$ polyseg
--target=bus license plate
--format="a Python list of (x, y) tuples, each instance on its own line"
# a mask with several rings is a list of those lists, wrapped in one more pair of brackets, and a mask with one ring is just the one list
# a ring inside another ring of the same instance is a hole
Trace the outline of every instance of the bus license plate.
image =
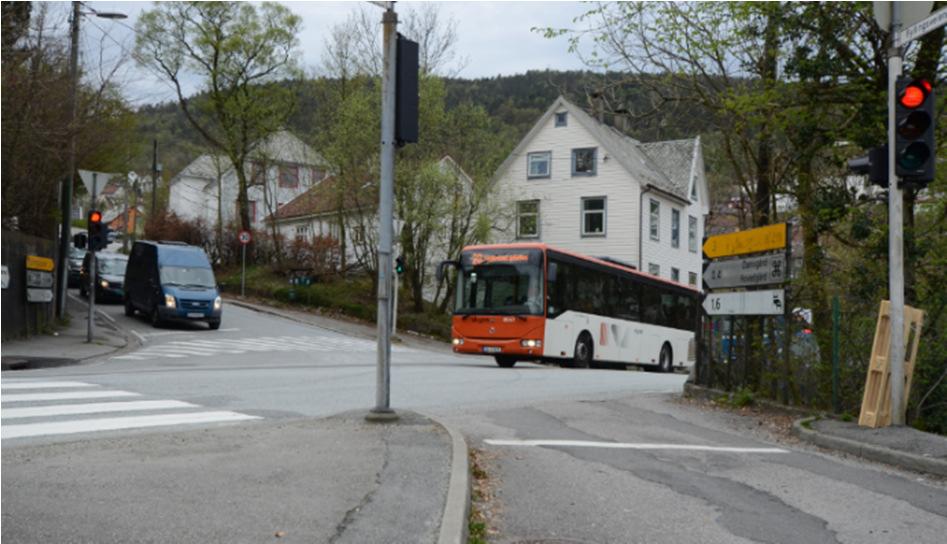
[(501, 347), (488, 346), (484, 346), (481, 350), (485, 353), (500, 353), (502, 349)]
[(203, 318), (205, 314), (201, 313), (188, 313), (187, 316), (189, 318)]

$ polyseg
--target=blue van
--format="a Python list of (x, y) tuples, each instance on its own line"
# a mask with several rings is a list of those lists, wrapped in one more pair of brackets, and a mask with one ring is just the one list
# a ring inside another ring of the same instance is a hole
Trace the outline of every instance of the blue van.
[(206, 321), (212, 330), (220, 327), (222, 311), (222, 302), (208, 257), (201, 248), (180, 242), (159, 241), (137, 241), (132, 248), (125, 274), (125, 315), (132, 316), (138, 311), (149, 317), (154, 326), (158, 326), (164, 321), (176, 320), (183, 321)]

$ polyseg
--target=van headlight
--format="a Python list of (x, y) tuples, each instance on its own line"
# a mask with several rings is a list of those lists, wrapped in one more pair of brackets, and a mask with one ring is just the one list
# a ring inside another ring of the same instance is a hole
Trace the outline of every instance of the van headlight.
[(222, 299), (219, 295), (214, 299), (213, 306), (214, 310), (220, 310), (222, 307)]
[(540, 340), (526, 339), (528, 340), (521, 340), (521, 347), (531, 348), (542, 347), (542, 341)]
[(106, 288), (105, 289), (109, 288), (109, 282), (106, 280), (101, 280), (100, 284), (102, 288)]
[(174, 296), (170, 294), (166, 294), (165, 297), (165, 304), (167, 308), (176, 308), (176, 303), (175, 298)]

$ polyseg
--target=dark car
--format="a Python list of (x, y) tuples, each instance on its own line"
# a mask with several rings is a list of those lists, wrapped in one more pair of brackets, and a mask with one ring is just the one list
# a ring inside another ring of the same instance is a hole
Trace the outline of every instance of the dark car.
[(72, 247), (69, 252), (68, 265), (68, 287), (79, 287), (82, 267), (85, 254), (85, 250)]
[(137, 241), (133, 246), (125, 276), (125, 314), (131, 317), (137, 311), (149, 317), (156, 327), (164, 321), (206, 321), (212, 330), (220, 327), (222, 312), (222, 302), (208, 257), (201, 248), (180, 242)]
[[(124, 300), (124, 291), (123, 286), (128, 257), (121, 254), (105, 252), (96, 253), (95, 300), (120, 302)], [(86, 253), (80, 275), (80, 295), (87, 296), (92, 290), (90, 283), (92, 278), (90, 272), (91, 253)]]

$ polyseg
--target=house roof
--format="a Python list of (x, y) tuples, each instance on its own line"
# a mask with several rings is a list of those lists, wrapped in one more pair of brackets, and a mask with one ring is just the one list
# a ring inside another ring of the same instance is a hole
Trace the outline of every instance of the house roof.
[[(498, 169), (494, 180), (504, 173), (512, 162), (525, 151), (530, 142), (555, 113), (564, 110), (599, 142), (607, 154), (619, 162), (632, 176), (643, 184), (652, 186), (670, 195), (687, 200), (692, 165), (693, 149), (696, 144), (696, 139), (644, 144), (595, 119), (582, 109), (560, 95), (541, 117), (510, 155)], [(685, 159), (679, 159), (681, 153), (688, 145), (690, 149)]]
[(377, 203), (377, 192), (374, 188), (374, 184), (367, 183), (365, 187), (358, 191), (347, 190), (336, 176), (328, 176), (318, 183), (280, 208), (267, 219), (269, 220), (282, 221), (296, 218), (312, 216), (338, 211), (339, 191), (345, 191), (342, 195), (343, 203), (343, 210), (352, 210), (360, 206), (373, 208)]
[(232, 168), (230, 160), (223, 156), (214, 156), (207, 154), (199, 156), (174, 177), (173, 182), (183, 177), (196, 178), (210, 180), (216, 180), (218, 175), (222, 175)]

